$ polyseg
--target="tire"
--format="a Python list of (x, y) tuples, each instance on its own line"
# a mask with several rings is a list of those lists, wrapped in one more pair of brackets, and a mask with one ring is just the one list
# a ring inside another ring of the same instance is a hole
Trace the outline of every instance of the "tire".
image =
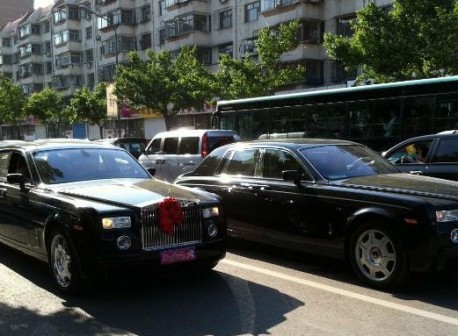
[(369, 286), (381, 289), (393, 288), (398, 286), (405, 282), (410, 272), (408, 265), (406, 251), (399, 237), (381, 223), (373, 222), (364, 225), (356, 229), (351, 238), (349, 248), (350, 263), (357, 277)]
[(60, 229), (55, 229), (51, 234), (48, 240), (48, 261), (52, 277), (59, 291), (65, 294), (73, 294), (79, 291), (82, 285), (81, 274), (77, 260), (76, 254), (70, 240), (64, 232)]

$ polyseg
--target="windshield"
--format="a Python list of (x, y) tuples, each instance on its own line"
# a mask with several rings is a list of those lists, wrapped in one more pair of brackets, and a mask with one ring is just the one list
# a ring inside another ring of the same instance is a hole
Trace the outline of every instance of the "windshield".
[(55, 184), (79, 181), (119, 178), (151, 178), (138, 162), (125, 152), (126, 151), (101, 148), (78, 148), (76, 149), (60, 149), (44, 151), (34, 153), (34, 159), (42, 181), (47, 184)]
[(377, 153), (363, 146), (357, 145), (324, 145), (310, 148), (304, 148), (300, 150), (301, 154), (310, 162), (320, 175), (329, 180), (333, 180), (372, 175), (382, 174), (399, 173), (400, 171)]

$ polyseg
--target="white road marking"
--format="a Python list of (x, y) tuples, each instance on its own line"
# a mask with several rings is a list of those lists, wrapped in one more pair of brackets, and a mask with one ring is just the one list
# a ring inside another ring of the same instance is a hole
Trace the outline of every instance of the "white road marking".
[(385, 307), (426, 318), (458, 326), (458, 319), (435, 313), (395, 303), (360, 294), (330, 286), (318, 283), (313, 281), (302, 279), (277, 272), (254, 266), (249, 265), (235, 261), (224, 259), (221, 262), (232, 266), (259, 273), (265, 275), (281, 279), (321, 290), (351, 298)]

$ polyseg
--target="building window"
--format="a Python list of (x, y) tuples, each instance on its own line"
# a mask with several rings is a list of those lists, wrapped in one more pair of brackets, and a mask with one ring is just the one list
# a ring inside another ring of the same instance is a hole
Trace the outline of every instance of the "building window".
[(232, 26), (232, 9), (228, 9), (230, 10), (226, 10), (219, 13), (219, 27), (220, 29), (224, 29), (231, 28)]
[(99, 29), (107, 28), (118, 25), (126, 25), (131, 26), (135, 25), (135, 14), (134, 10), (118, 9), (106, 14), (106, 17), (100, 18), (102, 17), (97, 17), (97, 25)]
[(40, 25), (38, 24), (32, 24), (31, 27), (31, 34), (34, 35), (40, 35), (41, 33)]
[(46, 66), (45, 73), (47, 74), (51, 74), (52, 72), (52, 62), (46, 62)]
[(56, 24), (64, 22), (66, 19), (66, 14), (64, 9), (62, 9), (53, 13), (53, 22)]
[(230, 56), (231, 57), (233, 57), (233, 43), (231, 42), (229, 43), (223, 44), (218, 46), (218, 53), (219, 55), (224, 54), (226, 54)]
[(51, 56), (51, 41), (45, 41), (43, 44), (43, 51), (46, 56), (49, 57)]
[(43, 21), (43, 27), (44, 33), (49, 33), (50, 31), (50, 23), (49, 21), (45, 21), (44, 23)]
[(87, 27), (86, 30), (86, 39), (91, 39), (92, 37), (92, 27)]
[(22, 39), (23, 39), (29, 36), (31, 32), (31, 25), (29, 24), (23, 25), (25, 26), (20, 27), (19, 32), (19, 38)]
[(159, 16), (161, 16), (165, 14), (166, 12), (166, 7), (165, 0), (161, 0), (160, 2), (159, 0)]
[(152, 44), (151, 39), (151, 33), (146, 33), (148, 34), (142, 34), (140, 38), (139, 45), (140, 43), (140, 49), (143, 50), (150, 48), (151, 48)]
[(323, 41), (324, 26), (324, 22), (318, 21), (320, 22), (312, 21), (304, 21), (300, 23), (298, 40), (307, 43), (315, 44), (322, 43)]
[(80, 18), (80, 9), (78, 6), (72, 5), (68, 5), (68, 19), (71, 20), (79, 20)]
[(85, 51), (85, 62), (88, 63), (92, 63), (94, 61), (93, 50), (94, 49), (89, 49)]
[(140, 10), (140, 16), (141, 14), (140, 21), (142, 23), (150, 21), (151, 17), (151, 6), (149, 5), (145, 5), (147, 6), (143, 6)]
[(338, 18), (337, 21), (337, 29), (336, 33), (345, 37), (352, 37), (354, 33), (351, 24), (355, 17), (348, 17), (344, 18)]
[(87, 76), (87, 85), (92, 89), (94, 87), (95, 83), (95, 77), (94, 73), (88, 73)]
[(245, 22), (250, 22), (258, 20), (258, 16), (260, 11), (260, 1), (256, 1), (251, 3), (250, 3), (245, 6)]
[(117, 42), (115, 38), (114, 38), (104, 41), (101, 47), (101, 54), (105, 56), (108, 56), (113, 55), (120, 52), (126, 52), (136, 50), (136, 41), (135, 37), (128, 37), (122, 36), (118, 38)]
[(54, 35), (54, 45), (56, 46), (69, 42), (69, 41), (80, 42), (80, 32), (77, 30), (65, 30)]
[(11, 55), (3, 54), (5, 55), (0, 55), (0, 65), (9, 65), (13, 64), (12, 61), (12, 55)]
[(212, 52), (211, 48), (196, 47), (196, 57), (202, 64), (207, 65), (211, 65), (212, 63)]
[(11, 39), (9, 38), (3, 38), (2, 41), (2, 47), (11, 47)]
[(67, 67), (71, 65), (73, 66), (77, 66), (81, 65), (81, 53), (77, 53), (73, 52), (74, 53), (64, 53), (56, 56), (55, 61), (56, 68), (63, 68)]

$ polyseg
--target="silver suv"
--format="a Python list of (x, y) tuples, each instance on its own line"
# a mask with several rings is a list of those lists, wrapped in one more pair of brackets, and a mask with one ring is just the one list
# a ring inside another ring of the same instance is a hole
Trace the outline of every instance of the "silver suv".
[(167, 181), (172, 182), (180, 175), (194, 170), (207, 155), (214, 149), (220, 146), (241, 140), (236, 132), (231, 130), (176, 130), (174, 131), (161, 132), (155, 135), (148, 145), (145, 151), (138, 159), (141, 164), (156, 178)]

